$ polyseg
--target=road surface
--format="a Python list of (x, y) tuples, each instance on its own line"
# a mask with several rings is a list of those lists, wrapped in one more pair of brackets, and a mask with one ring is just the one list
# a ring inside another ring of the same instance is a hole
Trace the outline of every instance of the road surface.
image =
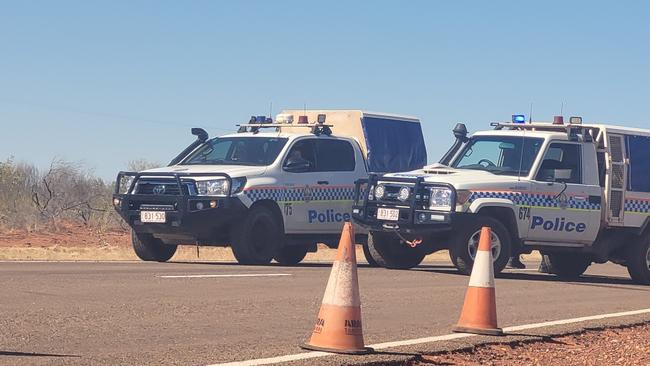
[[(299, 267), (267, 266), (242, 266), (230, 263), (148, 263), (142, 262), (102, 263), (2, 262), (0, 268), (0, 364), (53, 365), (145, 365), (149, 364), (206, 365), (300, 353), (298, 346), (309, 338), (330, 271), (330, 264), (305, 264)], [(366, 345), (370, 344), (448, 334), (458, 318), (469, 277), (458, 275), (448, 263), (441, 262), (408, 271), (398, 271), (360, 266), (359, 271)], [(650, 287), (638, 286), (631, 283), (624, 268), (612, 264), (591, 266), (587, 277), (577, 282), (566, 283), (557, 281), (553, 276), (535, 273), (536, 264), (529, 264), (529, 270), (508, 272), (496, 280), (499, 325), (503, 327), (599, 314), (650, 308)], [(326, 362), (324, 358), (302, 361), (306, 364)]]

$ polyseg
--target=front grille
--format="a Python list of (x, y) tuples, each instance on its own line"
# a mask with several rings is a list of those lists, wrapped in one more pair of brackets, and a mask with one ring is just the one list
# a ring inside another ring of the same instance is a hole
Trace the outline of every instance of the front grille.
[(176, 180), (172, 179), (140, 179), (137, 183), (135, 191), (136, 194), (151, 195), (180, 195), (181, 193), (187, 195), (195, 191), (193, 183), (187, 182), (182, 183), (180, 188)]

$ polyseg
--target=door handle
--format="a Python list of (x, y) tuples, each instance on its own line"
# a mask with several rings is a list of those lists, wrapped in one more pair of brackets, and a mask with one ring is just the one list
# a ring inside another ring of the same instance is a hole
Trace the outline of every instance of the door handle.
[(324, 180), (322, 181), (317, 181), (317, 184), (322, 185), (328, 185), (329, 183), (329, 182)]

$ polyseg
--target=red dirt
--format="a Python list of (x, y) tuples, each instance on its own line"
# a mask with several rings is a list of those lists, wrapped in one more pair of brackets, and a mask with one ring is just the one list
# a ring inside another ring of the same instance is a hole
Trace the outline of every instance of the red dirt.
[(40, 230), (37, 232), (21, 230), (0, 230), (0, 247), (50, 247), (54, 246), (63, 247), (102, 247), (107, 246), (130, 247), (130, 236), (128, 231), (119, 229), (105, 230), (100, 230), (96, 228), (92, 228), (79, 224), (65, 223), (58, 226), (58, 230)]
[(650, 323), (626, 327), (597, 330), (588, 330), (580, 333), (546, 339), (541, 341), (519, 342), (508, 344), (495, 344), (479, 346), (470, 351), (460, 351), (422, 356), (422, 360), (410, 362), (408, 366), (431, 365), (490, 365), (495, 366), (518, 365), (541, 365), (548, 366), (583, 365), (587, 366), (610, 365), (650, 365)]

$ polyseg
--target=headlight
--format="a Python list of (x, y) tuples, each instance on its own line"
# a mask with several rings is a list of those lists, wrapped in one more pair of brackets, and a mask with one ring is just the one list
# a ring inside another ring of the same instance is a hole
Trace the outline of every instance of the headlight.
[(384, 196), (385, 192), (385, 188), (384, 185), (379, 185), (375, 188), (374, 193), (374, 195), (377, 200), (381, 200)]
[(410, 189), (407, 187), (403, 187), (401, 188), (400, 189), (397, 197), (400, 201), (404, 202), (409, 199), (410, 193)]
[(196, 181), (196, 185), (197, 189), (199, 195), (212, 196), (227, 196), (230, 192), (230, 188), (228, 180), (224, 178), (219, 179), (200, 181)]
[(118, 188), (118, 193), (121, 194), (126, 194), (130, 193), (128, 191), (132, 184), (134, 179), (134, 176), (126, 175), (122, 176), (121, 176), (120, 180), (118, 183), (119, 187)]
[(429, 209), (434, 210), (450, 211), (452, 207), (452, 190), (448, 188), (442, 187), (430, 187), (430, 202)]

